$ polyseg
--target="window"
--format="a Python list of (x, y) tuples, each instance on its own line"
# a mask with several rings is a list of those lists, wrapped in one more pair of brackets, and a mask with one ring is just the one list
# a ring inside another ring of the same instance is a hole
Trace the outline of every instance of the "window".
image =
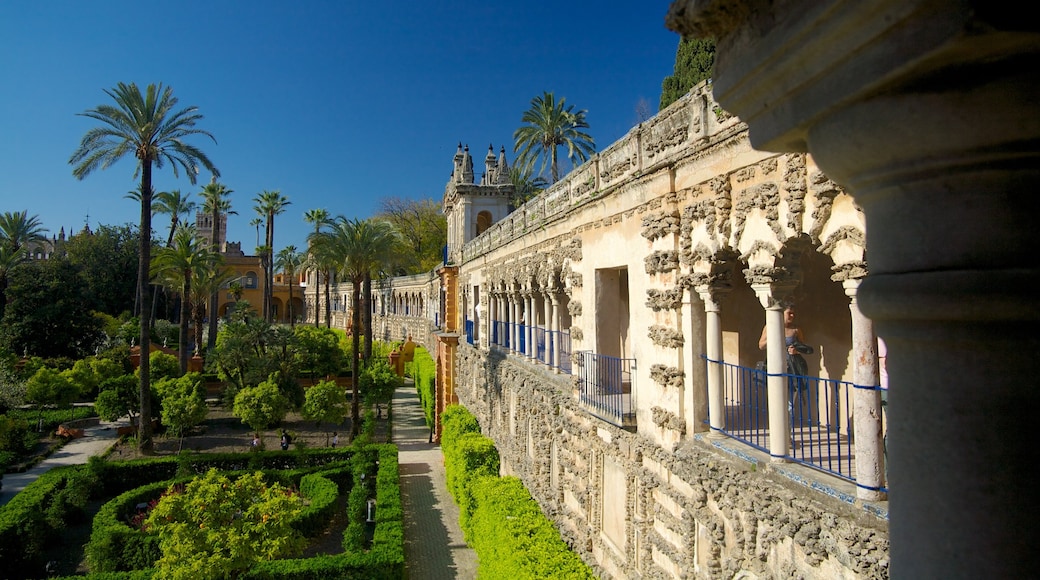
[(249, 289), (256, 289), (258, 286), (258, 275), (254, 272), (250, 271), (246, 273), (243, 279), (243, 287)]

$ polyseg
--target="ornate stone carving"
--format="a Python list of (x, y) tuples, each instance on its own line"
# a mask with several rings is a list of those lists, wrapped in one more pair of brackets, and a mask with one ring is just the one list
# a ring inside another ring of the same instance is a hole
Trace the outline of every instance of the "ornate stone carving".
[(678, 252), (671, 250), (665, 251), (656, 251), (646, 258), (644, 260), (646, 272), (650, 274), (671, 272), (679, 267), (679, 261)]
[(651, 407), (652, 421), (659, 427), (670, 429), (678, 432), (682, 435), (685, 434), (685, 423), (682, 418), (658, 406)]
[(573, 300), (569, 302), (567, 308), (569, 313), (572, 317), (576, 317), (581, 316), (582, 312), (582, 304), (578, 301)]
[(810, 177), (810, 187), (816, 201), (812, 216), (813, 220), (809, 233), (814, 239), (818, 239), (827, 221), (831, 215), (834, 200), (842, 191), (839, 185), (828, 178), (822, 172), (816, 171)]
[(788, 206), (788, 218), (787, 227), (799, 232), (801, 224), (801, 218), (805, 210), (805, 197), (807, 189), (805, 171), (805, 156), (801, 154), (786, 155), (786, 165), (783, 184), (787, 192), (786, 199)]
[(666, 213), (662, 212), (655, 212), (642, 217), (642, 228), (641, 235), (651, 241), (655, 240), (668, 234), (675, 234), (680, 232), (680, 218), (677, 212)]
[(647, 292), (648, 299), (645, 305), (655, 311), (670, 310), (677, 310), (681, 307), (683, 294), (683, 288), (681, 286), (666, 290), (648, 289)]
[(654, 325), (649, 328), (648, 336), (652, 341), (656, 345), (668, 348), (679, 348), (683, 346), (684, 342), (683, 332), (658, 325)]
[(650, 375), (653, 380), (664, 387), (674, 387), (679, 388), (683, 386), (684, 372), (675, 367), (672, 367), (660, 364), (655, 364), (651, 366)]
[(775, 183), (769, 182), (747, 188), (737, 195), (736, 210), (736, 232), (737, 238), (742, 234), (748, 213), (755, 208), (764, 210), (765, 216), (777, 237), (782, 239), (782, 234), (778, 220), (779, 213), (778, 208), (780, 199), (779, 188)]
[(583, 341), (583, 330), (579, 327), (574, 327), (572, 326), (570, 330), (570, 335), (573, 341)]

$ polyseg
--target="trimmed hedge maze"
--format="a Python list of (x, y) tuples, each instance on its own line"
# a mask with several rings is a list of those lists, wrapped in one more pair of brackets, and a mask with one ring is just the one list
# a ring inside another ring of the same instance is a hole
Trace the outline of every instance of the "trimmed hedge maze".
[[(91, 571), (90, 578), (135, 580), (152, 578), (156, 571), (152, 567), (161, 554), (157, 538), (130, 525), (140, 506), (157, 499), (171, 484), (184, 483), (214, 468), (231, 476), (261, 471), (266, 481), (296, 488), (309, 502), (305, 510), (293, 520), (293, 528), (310, 538), (323, 531), (340, 505), (340, 496), (346, 494), (348, 521), (342, 540), (342, 554), (259, 562), (240, 578), (272, 580), (291, 579), (398, 579), (404, 574), (403, 521), (399, 484), (397, 447), (390, 445), (371, 445), (360, 448), (305, 450), (288, 453), (278, 451), (235, 454), (185, 454), (175, 457), (109, 463), (96, 458), (86, 465), (50, 470), (0, 509), (0, 567), (6, 579), (45, 577), (43, 557), (46, 544), (59, 541), (65, 523), (84, 517), (84, 507), (90, 500), (108, 498), (93, 519), (90, 543), (84, 548)], [(367, 520), (369, 497), (376, 500), (374, 528)]]

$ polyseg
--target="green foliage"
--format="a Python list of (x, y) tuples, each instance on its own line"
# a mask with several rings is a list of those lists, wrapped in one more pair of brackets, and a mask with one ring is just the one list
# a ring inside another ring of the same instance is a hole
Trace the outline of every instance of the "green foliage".
[(689, 92), (692, 88), (705, 79), (710, 79), (713, 73), (715, 50), (715, 39), (696, 39), (688, 37), (682, 37), (678, 45), (673, 75), (666, 77), (662, 84), (662, 92), (659, 109), (663, 109)]
[(63, 259), (56, 258), (51, 260), (32, 261), (21, 264), (8, 274), (7, 303), (0, 325), (0, 347), (16, 353), (26, 352), (43, 356), (65, 356), (77, 359), (92, 353), (103, 338), (98, 321), (91, 313), (82, 283), (75, 266)]
[(472, 482), (479, 477), (490, 476), (497, 476), (499, 472), (500, 458), (492, 440), (480, 434), (479, 424), (476, 419), (470, 412), (460, 405), (449, 405), (442, 414), (442, 449), (445, 459), (446, 477), (448, 488), (460, 510), (460, 526), (465, 530), (476, 506), (471, 491)]
[(567, 546), (518, 479), (498, 477), (499, 456), (492, 441), (479, 433), (479, 425), (473, 415), (463, 407), (451, 404), (443, 413), (442, 450), (445, 457), (445, 468), (448, 487), (460, 509), (460, 523), (467, 541), (478, 553), (480, 577), (492, 578), (594, 578), (590, 570)]
[(414, 380), (423, 408), (427, 426), (432, 429), (434, 425), (434, 417), (436, 401), (436, 363), (425, 348), (417, 346), (414, 359), (409, 368), (411, 375)]
[(139, 396), (139, 380), (132, 375), (122, 375), (120, 376), (106, 379), (99, 385), (99, 393), (95, 401), (95, 410), (101, 419), (107, 421), (114, 421), (127, 414), (132, 418), (140, 403)]
[(15, 369), (14, 364), (10, 361), (5, 359), (0, 361), (0, 414), (1, 414), (14, 407), (24, 404), (26, 387), (24, 382)]
[(323, 381), (310, 387), (306, 392), (302, 413), (304, 419), (315, 422), (316, 427), (320, 428), (323, 422), (334, 426), (342, 423), (344, 418), (349, 412), (349, 403), (344, 389), (332, 381)]
[(447, 243), (447, 222), (439, 202), (432, 199), (423, 199), (417, 200), (398, 197), (390, 197), (381, 199), (379, 210), (375, 218), (391, 224), (398, 233), (397, 247), (390, 257), (390, 263), (387, 269), (397, 275), (406, 275), (430, 272), (439, 266), (442, 261), (442, 249)]
[(593, 137), (583, 130), (589, 128), (586, 118), (587, 110), (575, 110), (573, 105), (567, 107), (565, 98), (556, 99), (552, 92), (545, 92), (531, 100), (531, 108), (522, 114), (521, 122), (524, 124), (514, 132), (514, 152), (518, 153), (516, 165), (525, 169), (532, 168), (541, 159), (540, 167), (536, 173), (540, 176), (548, 165), (550, 172), (551, 183), (557, 182), (562, 175), (558, 161), (558, 147), (565, 147), (568, 159), (573, 166), (585, 161), (595, 153), (595, 145)]
[(232, 413), (255, 431), (262, 431), (282, 421), (289, 410), (289, 401), (281, 392), (276, 382), (272, 381), (265, 381), (254, 387), (243, 388), (235, 397)]
[(86, 306), (89, 310), (115, 316), (133, 309), (135, 296), (138, 262), (138, 251), (140, 243), (139, 229), (131, 224), (119, 226), (101, 225), (90, 235), (76, 235), (69, 237), (64, 246), (68, 261), (76, 267), (81, 284), (85, 290)]
[(26, 399), (38, 405), (55, 405), (59, 407), (68, 407), (78, 395), (78, 389), (60, 372), (49, 367), (41, 367), (26, 383)]
[(293, 520), (303, 511), (304, 501), (300, 495), (291, 493), (278, 483), (268, 484), (260, 471), (231, 480), (214, 469), (201, 478), (196, 478), (187, 485), (182, 493), (169, 493), (160, 500), (146, 521), (150, 532), (157, 534), (163, 555), (156, 563), (156, 578), (192, 579), (229, 577), (249, 569), (255, 562), (295, 556), (301, 552), (304, 542), (302, 535), (293, 527)]
[(478, 573), (481, 578), (542, 578), (591, 580), (595, 577), (590, 569), (561, 539), (559, 533), (546, 517), (520, 481), (514, 477), (483, 477), (473, 481), (472, 491), (477, 507), (470, 523), (467, 536), (472, 547), (477, 553), (479, 562)]
[(314, 377), (321, 377), (336, 376), (344, 365), (346, 351), (340, 347), (340, 334), (328, 328), (301, 325), (296, 327), (294, 331), (298, 348), (296, 352), (296, 363), (301, 372)]
[(18, 455), (29, 453), (33, 448), (38, 438), (32, 430), (28, 421), (24, 419), (11, 418), (5, 415), (0, 415), (0, 451), (6, 451)]
[(174, 436), (181, 437), (189, 430), (203, 421), (206, 417), (208, 411), (205, 400), (205, 388), (200, 373), (188, 373), (182, 377), (175, 379), (168, 378), (157, 381), (153, 386), (161, 401), (161, 415), (162, 421)]
[(374, 356), (367, 362), (360, 374), (359, 381), (359, 389), (362, 396), (367, 405), (380, 404), (387, 404), (393, 396), (394, 391), (402, 383), (401, 378), (397, 376), (391, 368), (386, 356)]
[[(155, 544), (156, 537), (132, 529), (127, 523), (137, 515), (136, 505), (156, 500), (169, 485), (180, 463), (187, 473), (204, 475), (212, 468), (229, 471), (240, 470), (254, 460), (259, 468), (284, 470), (266, 472), (270, 482), (275, 479), (285, 485), (296, 483), (311, 503), (291, 523), (297, 530), (315, 530), (338, 502), (330, 502), (332, 486), (318, 478), (308, 478), (307, 473), (316, 473), (339, 484), (344, 493), (356, 477), (351, 475), (358, 465), (365, 465), (366, 481), (375, 480), (376, 518), (374, 534), (366, 551), (303, 559), (289, 559), (255, 562), (237, 577), (264, 579), (282, 578), (333, 579), (398, 579), (404, 576), (403, 517), (400, 498), (397, 451), (393, 445), (377, 445), (347, 450), (316, 449), (289, 454), (278, 452), (227, 454), (194, 454), (110, 463), (95, 458), (86, 466), (52, 470), (18, 494), (0, 513), (0, 570), (37, 570), (36, 577), (45, 576), (39, 554), (56, 531), (47, 524), (46, 512), (59, 510), (51, 504), (73, 505), (75, 493), (69, 492), (66, 499), (58, 499), (63, 489), (86, 487), (94, 498), (124, 494), (104, 504), (94, 520), (92, 539), (87, 548), (92, 578), (151, 579), (154, 568), (127, 572), (104, 572), (152, 565), (160, 554)], [(65, 484), (66, 474), (83, 472), (87, 486)], [(357, 463), (344, 461), (354, 454), (365, 454), (369, 458)], [(378, 456), (378, 472), (374, 460)]]
[(150, 376), (153, 381), (165, 378), (175, 378), (180, 376), (179, 362), (175, 356), (156, 350), (149, 355), (150, 367)]

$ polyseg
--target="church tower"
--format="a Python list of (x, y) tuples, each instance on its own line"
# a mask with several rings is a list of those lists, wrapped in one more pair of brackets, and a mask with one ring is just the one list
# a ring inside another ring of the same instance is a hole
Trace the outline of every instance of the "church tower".
[(475, 179), (473, 161), (468, 148), (460, 143), (454, 158), (453, 170), (445, 190), (443, 205), (443, 210), (447, 220), (448, 234), (447, 264), (458, 264), (461, 260), (461, 250), (464, 245), (482, 233), (494, 223), (505, 217), (510, 211), (510, 203), (514, 193), (514, 187), (509, 178), (509, 168), (506, 160), (504, 146), (497, 158), (491, 145), (485, 158), (485, 171), (478, 185)]

